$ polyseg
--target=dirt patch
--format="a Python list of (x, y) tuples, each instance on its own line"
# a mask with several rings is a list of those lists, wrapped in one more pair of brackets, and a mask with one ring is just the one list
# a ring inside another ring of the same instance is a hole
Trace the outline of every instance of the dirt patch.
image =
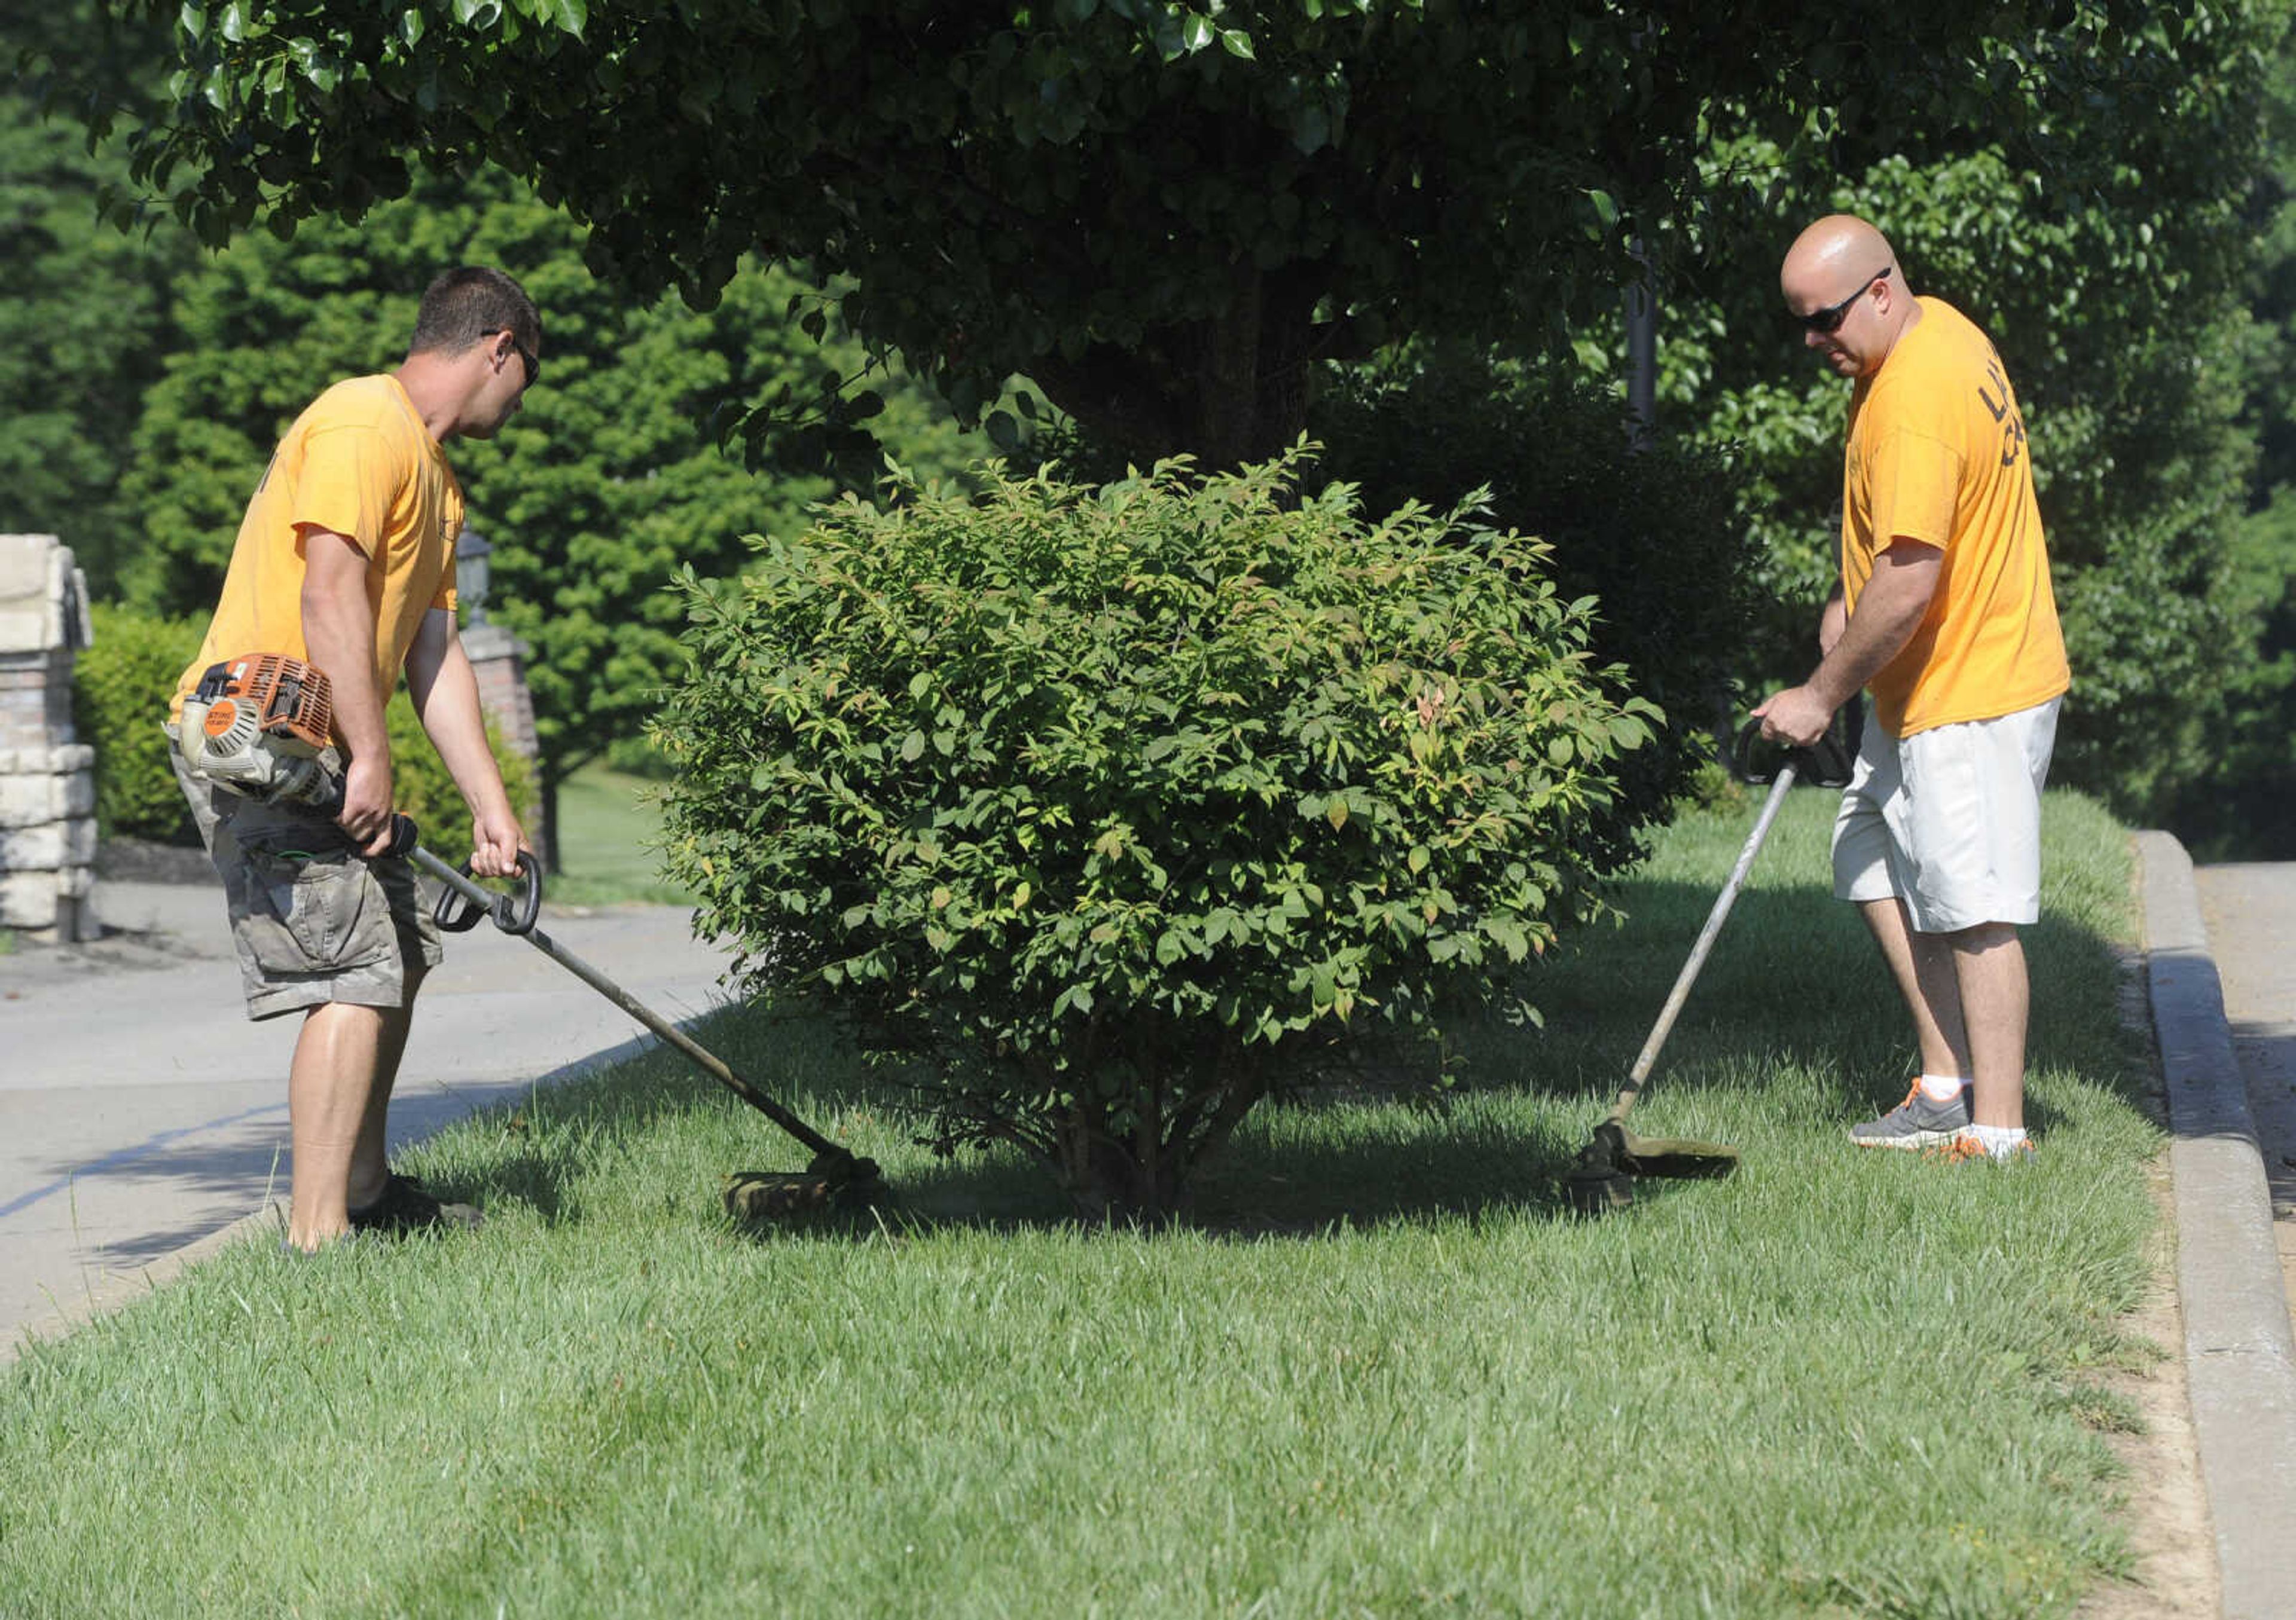
[[(2141, 1370), (2109, 1373), (2100, 1382), (2128, 1403), (2137, 1420), (2136, 1433), (2110, 1433), (2105, 1437), (2125, 1469), (2121, 1516), (2135, 1561), (2129, 1579), (2099, 1583), (2075, 1608), (2076, 1620), (2218, 1620), (2221, 1598), (2211, 1518), (2201, 1469), (2185, 1362), (2185, 1330), (2177, 1281), (2177, 1234), (2169, 1152), (2165, 1145), (2147, 1166), (2148, 1190), (2159, 1215), (2148, 1289), (2137, 1310), (2120, 1325), (2161, 1353)], [(2139, 1054), (2140, 1108), (2165, 1131), (2169, 1127), (2166, 1084), (2153, 1037), (2146, 960), (2140, 951), (2119, 950), (2118, 1011)]]
[(2140, 1432), (2106, 1436), (2127, 1469), (2123, 1517), (2136, 1564), (2131, 1579), (2098, 1584), (2074, 1610), (2078, 1620), (2215, 1620), (2221, 1605), (2212, 1526), (2201, 1473), (2184, 1362), (2184, 1327), (2174, 1265), (2176, 1234), (2166, 1150), (2148, 1168), (2151, 1192), (2162, 1217), (2150, 1289), (2138, 1310), (2122, 1324), (2127, 1331), (2154, 1345), (2162, 1354), (2144, 1370), (2110, 1374), (2103, 1385), (2130, 1403), (2141, 1422)]

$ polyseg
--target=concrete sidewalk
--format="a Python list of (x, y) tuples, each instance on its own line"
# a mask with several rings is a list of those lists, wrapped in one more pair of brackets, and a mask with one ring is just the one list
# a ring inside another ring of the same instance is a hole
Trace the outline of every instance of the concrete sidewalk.
[[(2202, 1477), (2214, 1527), (2223, 1614), (2229, 1620), (2286, 1620), (2296, 1614), (2296, 1338), (2276, 1229), (2271, 1171), (2285, 1175), (2296, 1140), (2260, 1134), (2250, 1086), (2256, 1085), (2271, 1132), (2289, 1127), (2287, 1079), (2295, 1021), (2296, 871), (2285, 867), (2210, 868), (2205, 876), (2232, 967), (2220, 977), (2202, 906), (2202, 882), (2180, 844), (2166, 833), (2137, 835), (2144, 884), (2144, 937), (2153, 1020), (2169, 1105), (2178, 1291), (2185, 1324), (2185, 1361)], [(2247, 1052), (2235, 1052), (2226, 989), (2248, 1034)]]
[[(0, 1363), (12, 1359), (22, 1333), (62, 1331), (176, 1269), (235, 1224), (286, 1197), (286, 1068), (300, 1019), (247, 1022), (217, 886), (100, 882), (94, 898), (105, 937), (75, 947), (19, 946), (0, 960)], [(425, 985), (391, 1113), (394, 1148), (464, 1114), (636, 1050), (652, 1038), (627, 1015), (526, 943), (486, 926), (447, 939), (447, 960)], [(693, 938), (686, 910), (657, 906), (546, 908), (541, 925), (553, 939), (676, 1022), (716, 1005), (726, 957)]]

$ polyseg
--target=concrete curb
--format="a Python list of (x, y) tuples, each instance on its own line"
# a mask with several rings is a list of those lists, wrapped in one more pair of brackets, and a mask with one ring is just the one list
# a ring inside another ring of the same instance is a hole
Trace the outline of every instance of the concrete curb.
[(2190, 858), (2177, 839), (2163, 831), (2137, 833), (2152, 1009), (2174, 1133), (2169, 1155), (2178, 1237), (2177, 1279), (2185, 1324), (2185, 1353), (2201, 1470), (2214, 1526), (2223, 1614), (2229, 1620), (2286, 1620), (2296, 1609), (2296, 1344), (2275, 1239), (2267, 1182), (2224, 1009), (2221, 986), (2202, 923)]
[[(263, 1207), (132, 1272), (111, 1272), (86, 1280), (78, 1297), (59, 1302), (56, 1314), (0, 1334), (0, 1373), (35, 1346), (61, 1340), (164, 1285), (189, 1269), (239, 1242), (268, 1233), (274, 1242), (284, 1237), (288, 1211), (283, 1199), (274, 1199)], [(644, 1033), (611, 1048), (597, 1051), (540, 1076), (532, 1084), (538, 1087), (562, 1084), (631, 1060), (660, 1044), (658, 1037)], [(394, 1151), (407, 1142), (394, 1139)]]

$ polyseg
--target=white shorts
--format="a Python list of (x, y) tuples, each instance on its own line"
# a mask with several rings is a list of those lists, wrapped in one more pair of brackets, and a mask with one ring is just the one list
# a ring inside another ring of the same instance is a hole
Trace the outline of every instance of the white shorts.
[(1905, 902), (1914, 929), (1924, 933), (1951, 933), (1985, 923), (2030, 924), (2038, 917), (2040, 795), (2046, 779), (2062, 699), (1999, 717), (1939, 726), (1901, 739), (1890, 737), (1869, 713), (1851, 781), (1844, 790), (1833, 832), (1833, 860), (1836, 896), (1854, 903), (1897, 897)]

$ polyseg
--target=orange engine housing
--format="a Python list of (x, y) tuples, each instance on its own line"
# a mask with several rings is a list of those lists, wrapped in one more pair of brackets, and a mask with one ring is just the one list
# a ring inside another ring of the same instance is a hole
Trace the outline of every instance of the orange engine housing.
[(324, 673), (302, 659), (275, 653), (250, 653), (217, 663), (205, 671), (193, 696), (207, 706), (201, 725), (208, 737), (220, 739), (253, 718), (253, 728), (282, 750), (316, 757), (331, 741), (332, 723), (331, 683)]

